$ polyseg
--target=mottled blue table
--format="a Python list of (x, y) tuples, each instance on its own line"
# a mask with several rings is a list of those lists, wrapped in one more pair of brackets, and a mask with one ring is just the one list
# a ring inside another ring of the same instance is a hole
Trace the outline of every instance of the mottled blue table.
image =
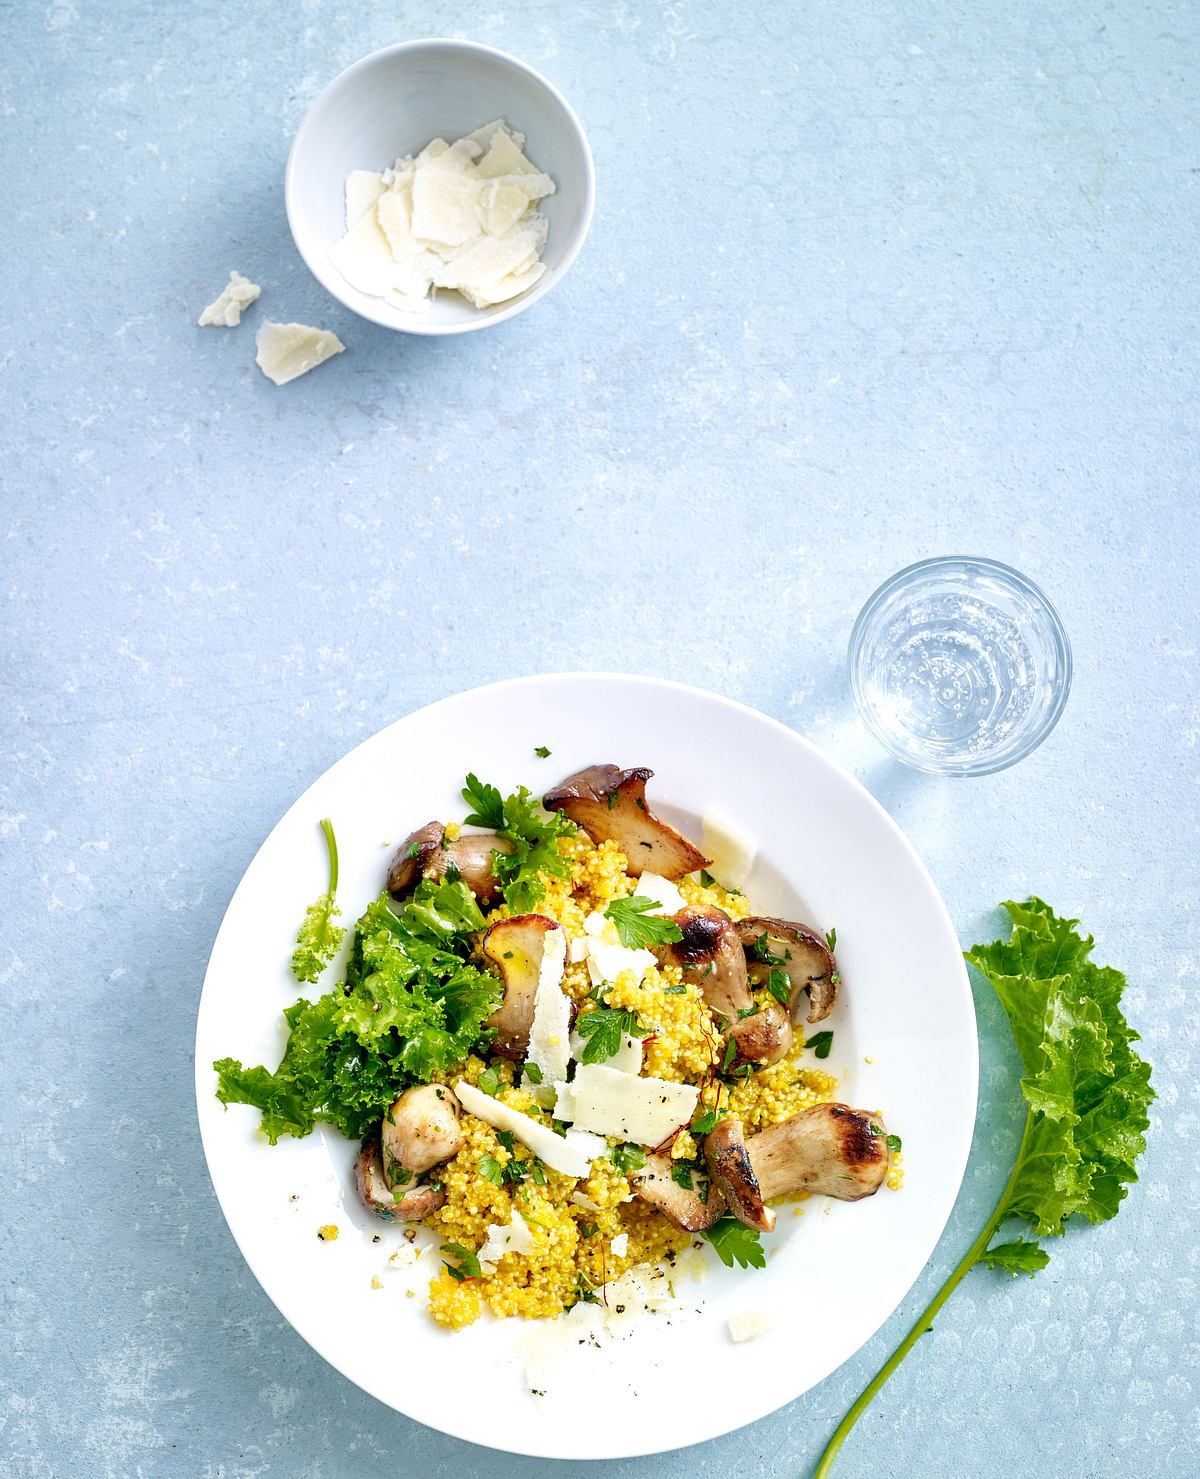
[[(261, 839), (297, 792), (360, 738), (431, 698), (512, 673), (603, 667), (681, 678), (748, 702), (793, 725), (851, 766), (905, 827), (933, 870), (966, 942), (998, 933), (997, 900), (1035, 890), (1096, 932), (1099, 958), (1125, 966), (1159, 1090), (1144, 1178), (1115, 1224), (1071, 1233), (1033, 1284), (976, 1272), (843, 1450), (843, 1475), (1175, 1476), (1197, 1469), (1197, 867), (1197, 203), (1200, 193), (1197, 9), (1186, 4), (900, 3), (530, 3), (492, 12), (453, 3), (244, 5), (42, 0), (0, 12), (3, 303), (0, 361), (4, 638), (0, 833), (3, 837), (0, 1470), (14, 1476), (513, 1476), (567, 1471), (460, 1445), (385, 1410), (326, 1367), (271, 1308), (236, 1251), (209, 1188), (191, 1107), (190, 1039), (205, 959), (232, 889)], [(589, 243), (565, 284), (516, 322), (455, 341), (407, 339), (358, 321), (325, 297), (292, 250), (280, 196), (287, 143), (312, 96), (346, 63), (388, 40), (459, 33), (514, 51), (546, 71), (579, 108), (596, 152), (599, 204)], [(946, 783), (897, 768), (864, 734), (849, 705), (843, 655), (854, 612), (881, 578), (914, 558), (960, 550), (994, 555), (1028, 571), (1058, 602), (1076, 645), (1076, 688), (1060, 728), (1033, 759), (993, 779)], [(959, 1204), (930, 1268), (883, 1333), (820, 1388), (768, 1420), (696, 1451), (602, 1467), (608, 1476), (804, 1475), (837, 1419), (973, 1236), (1001, 1184), (1017, 1133), (1016, 1058), (998, 1011), (977, 982), (983, 1067), (977, 1141)], [(253, 368), (253, 331), (264, 314), (335, 327), (348, 352), (283, 390)], [(264, 284), (263, 298), (235, 333), (193, 327), (231, 267)]]

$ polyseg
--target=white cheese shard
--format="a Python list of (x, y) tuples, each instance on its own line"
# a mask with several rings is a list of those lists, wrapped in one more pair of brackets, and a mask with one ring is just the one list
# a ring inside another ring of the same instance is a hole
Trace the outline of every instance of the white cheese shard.
[[(545, 932), (526, 1061), (525, 1087), (542, 1103), (553, 1103), (555, 1084), (566, 1079), (571, 1053), (570, 1015), (571, 1001), (561, 989), (566, 957), (566, 936), (562, 928)], [(527, 1069), (532, 1063), (539, 1077), (530, 1080)]]
[(464, 1080), (458, 1080), (453, 1088), (463, 1108), (496, 1128), (509, 1131), (550, 1168), (577, 1179), (588, 1176), (592, 1159), (606, 1151), (605, 1142), (600, 1136), (570, 1130), (564, 1138), (543, 1123), (492, 1098)]
[(332, 262), (354, 288), (409, 311), (426, 304), (432, 287), (456, 291), (479, 308), (491, 307), (530, 289), (547, 270), (540, 259), (549, 226), (534, 206), (556, 190), (554, 181), (525, 158), (522, 137), (497, 120), (451, 144), (440, 138), (432, 141), (416, 156), (399, 159), (390, 171), (354, 170), (346, 182), (346, 235), (329, 249)]
[(645, 1146), (656, 1147), (691, 1119), (699, 1096), (698, 1087), (619, 1072), (603, 1064), (580, 1065), (571, 1084), (558, 1086), (554, 1116), (579, 1129)]
[(306, 373), (329, 358), (343, 351), (345, 347), (333, 332), (297, 323), (281, 324), (267, 320), (258, 331), (256, 361), (263, 373), (277, 385), (285, 384)]
[(631, 949), (621, 944), (614, 922), (601, 912), (595, 911), (585, 919), (586, 955), (589, 976), (594, 986), (606, 982), (613, 983), (623, 971), (631, 971), (639, 984), (649, 969), (657, 963), (652, 952), (646, 949)]
[(382, 173), (364, 170), (355, 170), (346, 179), (346, 228), (348, 232), (371, 209), (387, 188)]
[[(619, 1047), (613, 1055), (605, 1060), (605, 1066), (620, 1072), (638, 1075), (641, 1070), (643, 1059), (643, 1043), (640, 1037), (627, 1033), (623, 1033)], [(575, 1029), (570, 1036), (570, 1054), (575, 1060), (581, 1061), (587, 1040)]]
[(197, 322), (199, 326), (217, 326), (231, 328), (239, 325), (243, 309), (258, 299), (261, 293), (261, 287), (248, 280), (236, 271), (230, 271), (229, 281), (216, 300), (205, 307)]
[(636, 893), (639, 897), (650, 898), (658, 907), (658, 911), (668, 915), (673, 915), (688, 906), (686, 901), (674, 883), (656, 874), (647, 872), (642, 874), (637, 882)]
[(767, 1311), (760, 1309), (749, 1309), (733, 1316), (727, 1321), (730, 1337), (734, 1342), (741, 1343), (757, 1338), (768, 1333), (772, 1327), (770, 1317)]
[(719, 883), (730, 888), (740, 888), (749, 874), (757, 854), (757, 844), (744, 834), (734, 821), (718, 808), (713, 806), (703, 815), (701, 850), (712, 860), (708, 870)]
[(489, 1274), (495, 1272), (495, 1267), (501, 1258), (509, 1254), (527, 1255), (534, 1250), (534, 1238), (531, 1230), (519, 1212), (514, 1211), (507, 1225), (492, 1224), (487, 1227), (485, 1241), (477, 1253), (482, 1272)]
[(627, 1257), (628, 1249), (629, 1236), (627, 1232), (622, 1232), (611, 1239), (610, 1247), (612, 1252), (615, 1257), (622, 1258)]

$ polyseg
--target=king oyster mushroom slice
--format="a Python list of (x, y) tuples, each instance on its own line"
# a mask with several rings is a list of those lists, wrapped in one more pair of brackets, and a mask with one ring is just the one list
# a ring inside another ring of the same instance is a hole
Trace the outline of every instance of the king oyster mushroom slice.
[(889, 1156), (885, 1127), (880, 1116), (839, 1103), (822, 1103), (803, 1111), (784, 1122), (761, 1131), (746, 1142), (746, 1152), (763, 1201), (801, 1189), (852, 1202), (874, 1194), (886, 1178)]
[(411, 833), (398, 847), (389, 866), (387, 886), (393, 897), (402, 898), (424, 879), (438, 881), (454, 869), (481, 904), (492, 904), (499, 897), (499, 884), (494, 871), (493, 856), (494, 852), (510, 852), (513, 845), (493, 832), (465, 834), (448, 841), (442, 823), (433, 821)]
[(609, 840), (615, 841), (627, 858), (629, 874), (637, 876), (649, 871), (674, 882), (710, 862), (686, 837), (651, 812), (645, 800), (645, 787), (654, 772), (644, 767), (623, 770), (612, 764), (596, 764), (577, 771), (543, 796), (543, 805), (549, 811), (562, 811), (596, 843)]
[(793, 1029), (789, 1014), (777, 1001), (771, 1000), (751, 1016), (740, 1019), (731, 1024), (727, 1036), (735, 1045), (735, 1055), (728, 1067), (732, 1070), (748, 1063), (764, 1065), (776, 1062), (787, 1054), (793, 1044)]
[(484, 937), (482, 948), (484, 956), (496, 965), (504, 985), (504, 998), (499, 1008), (488, 1018), (487, 1025), (496, 1030), (492, 1050), (514, 1061), (524, 1058), (528, 1050), (542, 960), (547, 933), (562, 928), (555, 920), (539, 914), (523, 914), (500, 920), (489, 928)]
[(459, 1103), (452, 1090), (446, 1086), (429, 1084), (409, 1087), (394, 1102), (384, 1117), (381, 1127), (381, 1138), (385, 1175), (392, 1189), (403, 1186), (455, 1155), (462, 1146), (465, 1138), (459, 1122)]
[(721, 1192), (711, 1181), (705, 1189), (705, 1196), (679, 1185), (673, 1178), (671, 1161), (665, 1156), (653, 1154), (647, 1157), (646, 1164), (628, 1176), (634, 1195), (661, 1213), (676, 1226), (685, 1231), (702, 1231), (712, 1226), (724, 1213), (725, 1207)]
[[(738, 922), (737, 929), (748, 956), (750, 979), (757, 984), (765, 979), (771, 969), (782, 969), (787, 975), (791, 985), (789, 1003), (793, 1021), (799, 1021), (802, 995), (806, 990), (810, 999), (807, 1020), (810, 1024), (821, 1021), (831, 1013), (838, 995), (839, 978), (836, 961), (823, 938), (807, 925), (766, 917), (751, 917)], [(764, 934), (766, 949), (776, 961), (763, 961), (760, 956)]]
[(736, 1021), (739, 1012), (751, 1006), (753, 1000), (749, 985), (746, 957), (735, 925), (723, 911), (711, 906), (689, 906), (671, 917), (681, 932), (681, 939), (658, 947), (655, 952), (660, 964), (680, 966), (685, 981), (699, 987), (710, 1009)]
[(741, 1222), (760, 1231), (771, 1231), (776, 1223), (776, 1213), (764, 1205), (764, 1197), (752, 1167), (741, 1121), (733, 1116), (727, 1116), (704, 1139), (704, 1155), (713, 1184), (719, 1189), (730, 1212)]
[(387, 1182), (379, 1139), (373, 1135), (364, 1140), (355, 1164), (356, 1185), (363, 1205), (380, 1218), (390, 1221), (420, 1221), (440, 1209), (446, 1199), (446, 1193), (430, 1186), (418, 1185), (406, 1191), (398, 1199)]

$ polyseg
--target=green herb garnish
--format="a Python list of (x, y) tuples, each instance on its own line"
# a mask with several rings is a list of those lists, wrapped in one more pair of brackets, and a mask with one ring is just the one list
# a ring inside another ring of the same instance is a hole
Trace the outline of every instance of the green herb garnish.
[(297, 936), (297, 941), (291, 964), (294, 975), (302, 983), (314, 984), (340, 948), (346, 931), (331, 921), (342, 912), (336, 907), (336, 893), (338, 882), (338, 853), (332, 822), (328, 818), (320, 820), (320, 828), (324, 836), (328, 856), (329, 880), (327, 889), (308, 909)]
[(654, 900), (636, 894), (632, 897), (612, 900), (605, 910), (605, 917), (613, 921), (620, 943), (627, 948), (634, 949), (682, 940), (682, 931), (674, 921), (661, 913), (661, 906)]
[(829, 950), (832, 954), (836, 948), (837, 934), (836, 926), (827, 932), (825, 938)]
[(547, 746), (536, 746), (534, 752), (538, 758), (548, 758), (552, 752)]
[(789, 1005), (791, 990), (791, 984), (787, 974), (782, 970), (774, 967), (769, 970), (766, 982), (767, 990), (785, 1009)]
[(614, 1056), (620, 1048), (625, 1034), (643, 1038), (649, 1035), (649, 1029), (642, 1026), (635, 1012), (628, 1009), (601, 1007), (580, 1016), (576, 1024), (576, 1030), (586, 1043), (579, 1061), (584, 1065), (602, 1062)]
[(766, 1260), (759, 1233), (731, 1216), (725, 1216), (718, 1221), (703, 1234), (712, 1245), (723, 1263), (731, 1268), (736, 1264), (741, 1267), (765, 1268)]
[(824, 1030), (807, 1039), (804, 1046), (813, 1050), (815, 1056), (819, 1059), (827, 1059), (830, 1054), (833, 1038), (832, 1030)]
[(893, 1134), (889, 1134), (886, 1136), (888, 1149), (890, 1154), (895, 1154), (900, 1152), (902, 1148), (902, 1142), (900, 1136)]
[(686, 986), (682, 985), (674, 985), (663, 987), (663, 995), (669, 995), (686, 994)]
[(496, 1187), (501, 1187), (504, 1182), (504, 1169), (496, 1159), (489, 1154), (484, 1154), (477, 1162), (479, 1173)]
[(505, 809), (500, 793), (496, 787), (480, 781), (474, 773), (468, 773), (465, 784), (461, 792), (463, 798), (473, 810), (464, 819), (466, 824), (499, 831), (505, 827)]
[(693, 1190), (692, 1164), (685, 1161), (674, 1161), (671, 1167), (671, 1176), (673, 1181), (682, 1188), (688, 1191)]
[(702, 1136), (709, 1133), (715, 1128), (721, 1117), (720, 1113), (713, 1109), (707, 1109), (698, 1116), (689, 1126), (690, 1132), (694, 1135)]
[(479, 1090), (490, 1097), (495, 1097), (500, 1086), (500, 1080), (498, 1071), (491, 1067), (487, 1067), (479, 1074), (476, 1085)]
[(1021, 1238), (989, 1247), (999, 1227), (1013, 1218), (1027, 1223), (1037, 1237), (1061, 1236), (1076, 1215), (1094, 1224), (1116, 1217), (1129, 1185), (1137, 1180), (1136, 1164), (1144, 1149), (1149, 1105), (1154, 1098), (1149, 1065), (1133, 1049), (1138, 1039), (1119, 1008), (1127, 980), (1119, 970), (1092, 964), (1093, 938), (1079, 934), (1077, 920), (1060, 918), (1041, 900), (1033, 897), (1026, 903), (1004, 902), (1013, 925), (1010, 940), (976, 946), (965, 955), (994, 989), (1007, 1015), (1026, 1074), (1019, 1085), (1027, 1106), (1025, 1126), (1009, 1181), (984, 1228), (909, 1333), (848, 1412), (831, 1439), (816, 1472), (816, 1479), (830, 1474), (837, 1453), (859, 1417), (922, 1336), (932, 1330), (935, 1317), (963, 1279), (978, 1262), (1011, 1274), (1034, 1274), (1050, 1260), (1037, 1242)]
[(456, 1243), (446, 1243), (441, 1245), (439, 1251), (451, 1254), (457, 1261), (457, 1265), (444, 1260), (444, 1266), (453, 1278), (459, 1281), (481, 1277), (481, 1269), (477, 1254)]
[(628, 1143), (612, 1147), (610, 1151), (610, 1158), (619, 1171), (625, 1174), (638, 1170), (646, 1165), (647, 1158), (644, 1151), (637, 1145)]
[(535, 1085), (541, 1085), (543, 1078), (540, 1067), (536, 1063), (527, 1061), (524, 1066), (524, 1075), (529, 1081)]
[(751, 953), (759, 961), (771, 965), (779, 965), (783, 964), (785, 957), (774, 954), (770, 949), (768, 932), (764, 931), (759, 937), (752, 942)]

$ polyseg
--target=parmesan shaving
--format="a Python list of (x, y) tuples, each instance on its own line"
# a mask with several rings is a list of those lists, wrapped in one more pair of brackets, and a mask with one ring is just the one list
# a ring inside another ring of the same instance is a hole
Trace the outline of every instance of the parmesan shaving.
[(343, 351), (345, 347), (332, 332), (297, 323), (281, 324), (267, 320), (258, 331), (256, 361), (263, 373), (277, 385), (282, 385), (308, 372), (327, 359)]
[(492, 1098), (464, 1080), (459, 1080), (453, 1088), (463, 1108), (496, 1128), (510, 1131), (547, 1166), (564, 1174), (579, 1179), (588, 1176), (592, 1160), (606, 1151), (605, 1141), (599, 1136), (578, 1130), (568, 1131), (565, 1138), (529, 1115), (511, 1108)]
[(619, 1072), (601, 1064), (579, 1065), (572, 1083), (558, 1086), (554, 1114), (556, 1118), (574, 1124), (576, 1128), (622, 1139), (643, 1146), (657, 1146), (691, 1119), (700, 1093), (696, 1086)]
[(261, 287), (245, 278), (236, 271), (230, 271), (229, 281), (216, 300), (205, 307), (197, 322), (199, 326), (217, 326), (229, 328), (235, 327), (240, 323), (242, 310), (258, 299), (261, 293)]

